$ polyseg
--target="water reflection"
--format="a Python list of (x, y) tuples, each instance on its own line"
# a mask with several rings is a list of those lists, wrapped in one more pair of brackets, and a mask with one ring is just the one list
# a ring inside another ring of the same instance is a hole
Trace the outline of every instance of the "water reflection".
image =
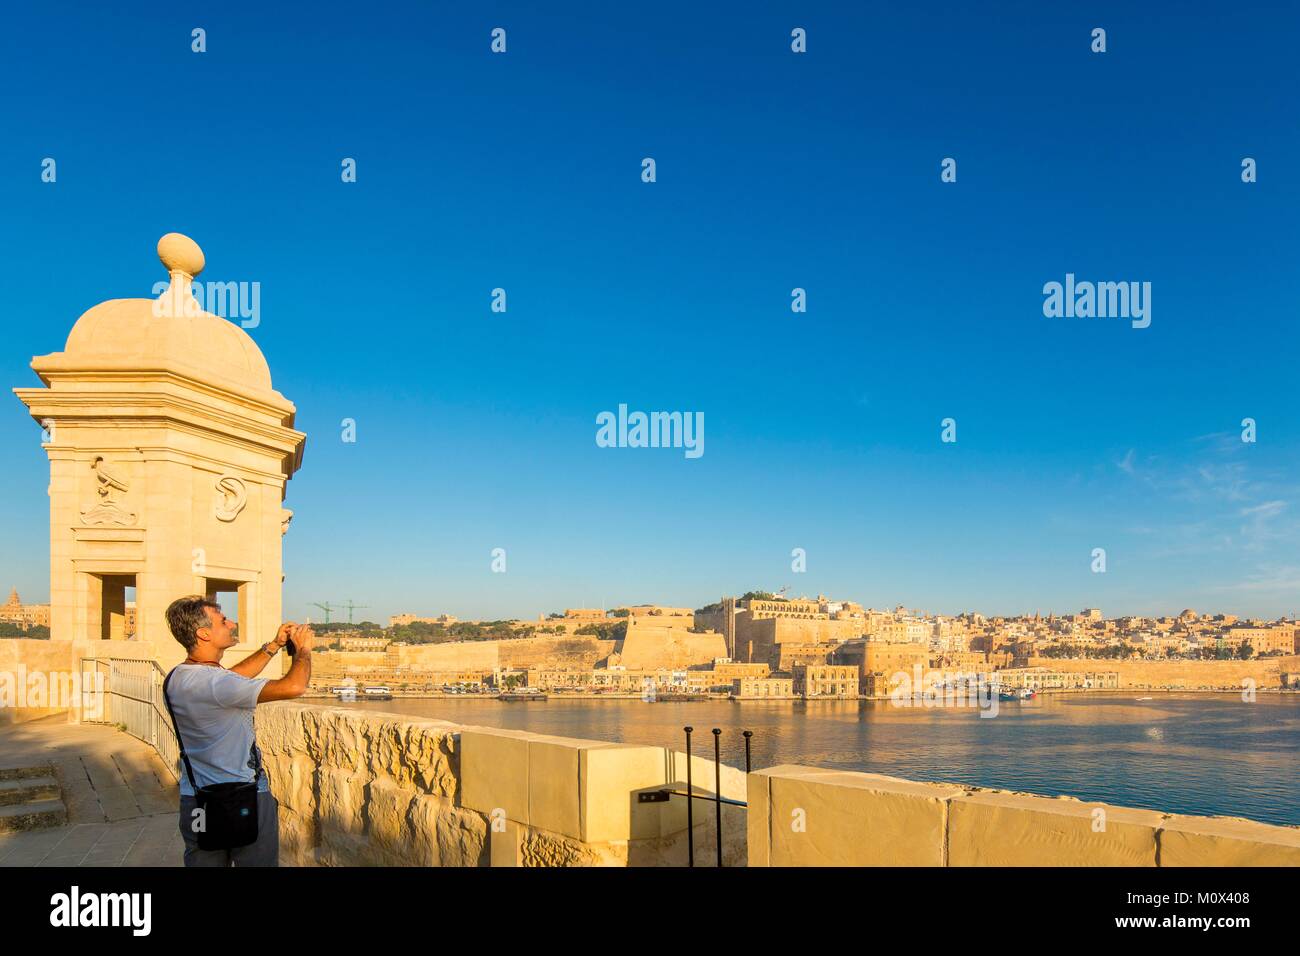
[(1300, 824), (1300, 698), (1265, 694), (1249, 704), (1236, 695), (1180, 695), (1139, 702), (1121, 695), (1048, 695), (1030, 701), (1002, 703), (996, 719), (980, 719), (976, 708), (899, 708), (886, 701), (781, 701), (644, 703), (638, 700), (557, 700), (522, 705), (475, 699), (397, 700), (344, 706), (441, 718), (460, 723), (512, 728), (556, 735), (683, 748), (682, 726), (693, 724), (697, 751), (712, 755), (712, 727), (721, 727), (723, 762), (744, 767), (743, 729), (751, 729), (754, 768), (787, 763), (823, 766), (1058, 795), (1182, 813), (1236, 815), (1278, 824)]

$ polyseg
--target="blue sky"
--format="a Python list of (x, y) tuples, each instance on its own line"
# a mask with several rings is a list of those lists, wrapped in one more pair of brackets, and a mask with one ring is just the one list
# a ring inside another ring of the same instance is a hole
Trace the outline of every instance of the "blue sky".
[[(30, 358), (60, 349), (77, 315), (104, 298), (146, 295), (163, 274), (152, 249), (163, 232), (184, 231), (205, 248), (208, 280), (261, 282), (261, 324), (252, 332), (309, 437), (302, 471), (289, 483), (285, 610), (320, 618), (308, 602), (356, 600), (374, 620), (404, 610), (485, 619), (634, 601), (696, 606), (756, 586), (940, 611), (1170, 613), (1187, 606), (1270, 617), (1300, 609), (1300, 430), (1297, 420), (1298, 146), (1293, 43), (1300, 17), (1294, 4), (1249, 4), (1190, 14), (1184, 5), (1005, 3), (995, 16), (970, 4), (675, 4), (470, 4), (168, 6), (163, 12), (56, 3), (12, 9), (0, 39), (5, 84), (0, 276), (10, 301), (2, 365), (7, 386), (37, 385)], [(47, 467), (36, 427), (15, 398), (0, 420), (1, 583), (36, 601), (48, 597)], [(1044, 318), (1042, 286), (1070, 272), (1082, 280), (1151, 282), (1153, 322)], [(704, 412), (706, 451), (597, 448), (595, 415), (618, 407)], [(490, 30), (507, 29), (507, 54), (489, 53)], [(808, 53), (789, 51), (794, 26), (808, 30)], [(957, 183), (940, 183), (942, 158), (958, 160)], [(357, 183), (340, 182), (341, 158), (357, 159)], [(1259, 182), (1241, 183), (1242, 158), (1257, 159)], [(790, 312), (792, 288), (807, 288), (808, 312)], [(508, 312), (489, 311), (492, 288), (507, 289)], [(1242, 418), (1257, 419), (1258, 442), (1239, 441)], [(207, 53), (190, 52), (192, 28), (207, 29)], [(957, 443), (940, 443), (942, 418), (957, 420)], [(41, 183), (42, 158), (57, 159), (58, 182)], [(640, 182), (642, 158), (657, 160), (657, 183)], [(1089, 51), (1096, 26), (1107, 29), (1107, 53)], [(356, 444), (340, 441), (342, 419), (357, 420)], [(496, 547), (507, 549), (507, 574), (489, 570)], [(1107, 549), (1107, 573), (1090, 571), (1096, 547)], [(791, 572), (794, 547), (806, 549), (807, 572)]]

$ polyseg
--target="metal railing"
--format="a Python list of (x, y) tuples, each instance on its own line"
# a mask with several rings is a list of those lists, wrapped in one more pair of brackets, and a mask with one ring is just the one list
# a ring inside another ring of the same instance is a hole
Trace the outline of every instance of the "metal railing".
[[(719, 868), (723, 867), (722, 805), (748, 807), (748, 802), (722, 796), (720, 748), (721, 728), (713, 728), (715, 783), (713, 795), (695, 792), (692, 771), (692, 726), (684, 726), (687, 785), (685, 791), (669, 787), (638, 793), (638, 803), (664, 802), (675, 796), (686, 797), (688, 858), (688, 867), (695, 867), (693, 800), (706, 800), (715, 804), (716, 861)], [(743, 730), (745, 745), (745, 772), (747, 776), (752, 772), (751, 740), (753, 736), (753, 731)]]
[(102, 683), (103, 703), (100, 718), (96, 720), (82, 719), (88, 722), (120, 725), (129, 733), (153, 747), (172, 776), (178, 780), (179, 748), (175, 731), (164, 703), (162, 687), (165, 673), (155, 660), (112, 657), (88, 657), (80, 659), (84, 686), (96, 686), (84, 683), (87, 676), (96, 674)]

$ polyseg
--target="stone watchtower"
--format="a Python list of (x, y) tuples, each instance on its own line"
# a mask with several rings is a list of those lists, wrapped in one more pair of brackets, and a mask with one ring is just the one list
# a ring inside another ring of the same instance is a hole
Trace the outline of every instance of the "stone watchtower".
[(158, 299), (112, 299), (87, 310), (72, 328), (63, 351), (33, 358), (31, 365), (46, 387), (13, 390), (45, 430), (43, 446), (50, 460), (50, 611), (52, 640), (124, 639), (127, 589), (135, 588), (137, 640), (153, 644), (153, 655), (166, 667), (182, 659), (184, 651), (168, 632), (164, 612), (171, 600), (188, 593), (237, 594), (240, 645), (256, 646), (273, 637), (281, 618), (282, 540), (292, 514), (282, 506), (287, 481), (301, 465), (306, 435), (293, 429), (295, 406), (273, 389), (268, 366), (255, 342), (239, 325), (202, 310), (190, 285), (206, 264), (201, 249), (191, 239), (172, 232), (159, 241), (157, 250), (171, 283)]

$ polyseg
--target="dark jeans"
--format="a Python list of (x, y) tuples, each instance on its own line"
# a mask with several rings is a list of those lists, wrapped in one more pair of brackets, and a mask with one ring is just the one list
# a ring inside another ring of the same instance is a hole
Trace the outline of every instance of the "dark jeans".
[(184, 862), (185, 867), (277, 867), (279, 847), (278, 834), (278, 803), (270, 792), (259, 792), (257, 796), (258, 810), (258, 839), (252, 844), (228, 850), (199, 850), (196, 835), (191, 831), (192, 813), (198, 806), (192, 796), (180, 796), (179, 827), (185, 843)]

